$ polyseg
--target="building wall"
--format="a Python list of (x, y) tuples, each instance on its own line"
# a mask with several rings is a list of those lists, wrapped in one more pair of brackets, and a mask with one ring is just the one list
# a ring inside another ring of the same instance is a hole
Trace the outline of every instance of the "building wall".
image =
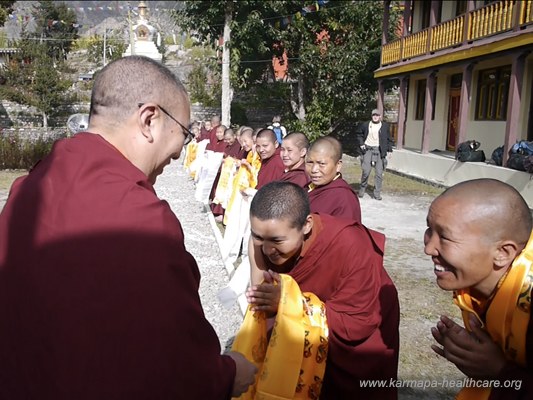
[[(490, 68), (512, 65), (512, 57), (506, 56), (479, 62), (474, 68), (472, 75), (471, 100), (468, 116), (469, 120), (468, 127), (467, 140), (478, 140), (481, 144), (481, 148), (489, 158), (494, 149), (504, 144), (506, 125), (506, 121), (475, 120), (478, 92), (478, 86), (480, 71)], [(442, 68), (437, 74), (435, 109), (435, 119), (431, 121), (430, 151), (434, 149), (446, 150), (449, 104), (449, 90), (451, 75), (463, 72), (459, 66), (450, 68)], [(417, 93), (417, 80), (425, 79), (425, 75), (410, 75), (409, 92), (405, 137), (405, 147), (420, 150), (422, 145), (423, 120), (415, 120)], [(533, 82), (533, 55), (529, 55), (526, 60), (524, 78), (522, 83), (520, 117), (518, 124), (517, 140), (527, 139), (530, 105), (533, 95), (531, 91)]]

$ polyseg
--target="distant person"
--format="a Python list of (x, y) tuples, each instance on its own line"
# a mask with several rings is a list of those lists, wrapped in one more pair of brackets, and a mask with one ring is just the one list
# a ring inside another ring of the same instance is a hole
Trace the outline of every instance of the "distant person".
[(247, 153), (242, 147), (240, 143), (237, 139), (237, 136), (234, 130), (230, 128), (225, 130), (223, 139), (226, 145), (224, 152), (226, 157), (232, 157), (237, 160), (241, 160), (241, 159), (246, 157)]
[(224, 140), (224, 134), (227, 128), (223, 125), (218, 125), (215, 129), (215, 134), (214, 138), (210, 141), (206, 148), (206, 150), (210, 150), (219, 153), (224, 153), (227, 145), (225, 141)]
[(15, 181), (0, 219), (0, 399), (78, 400), (111, 399), (228, 399), (245, 391), (254, 380), (255, 367), (239, 353), (220, 354), (219, 339), (204, 314), (198, 293), (200, 275), (195, 258), (185, 249), (183, 228), (168, 204), (157, 197), (153, 185), (165, 166), (179, 157), (182, 147), (193, 138), (188, 130), (190, 103), (184, 87), (167, 68), (147, 57), (131, 56), (112, 61), (96, 75), (92, 91), (88, 131), (56, 142), (50, 154), (27, 175)]
[(306, 156), (306, 170), (310, 180), (308, 187), (308, 192), (311, 210), (314, 213), (323, 213), (339, 217), (351, 219), (361, 223), (361, 210), (359, 200), (354, 191), (342, 177), (341, 173), (342, 163), (342, 146), (338, 140), (329, 136), (319, 138), (313, 142)]
[(387, 153), (392, 152), (393, 140), (390, 135), (390, 131), (389, 124), (381, 120), (381, 115), (378, 109), (373, 109), (372, 114), (371, 121), (360, 124), (356, 131), (356, 140), (360, 150), (362, 174), (360, 186), (358, 193), (359, 198), (364, 197), (371, 169), (375, 168), (375, 179), (373, 196), (377, 200), (382, 200), (381, 192), (382, 188), (383, 174), (386, 167), (386, 161)]
[(282, 160), (281, 161), (279, 144), (276, 140), (276, 137), (273, 131), (269, 129), (263, 129), (258, 132), (255, 142), (257, 150), (261, 158), (261, 167), (259, 170), (257, 178), (257, 189), (259, 189), (266, 184), (272, 181), (280, 179), (284, 172), (285, 167)]
[(281, 124), (281, 118), (279, 115), (275, 115), (272, 120), (272, 124), (267, 127), (267, 129), (271, 129), (276, 135), (276, 139), (281, 146), (283, 139), (287, 134), (286, 128), (282, 125)]
[[(531, 292), (533, 288), (533, 242), (531, 238), (532, 221), (530, 209), (518, 191), (508, 184), (492, 179), (477, 179), (457, 184), (448, 189), (434, 200), (429, 209), (427, 220), (428, 227), (424, 236), (425, 252), (433, 261), (437, 284), (442, 290), (453, 291), (454, 302), (461, 308), (465, 329), (444, 315), (431, 332), (439, 345), (432, 346), (434, 351), (454, 364), (472, 380), (459, 394), (457, 399), (489, 399), (494, 400), (533, 399), (533, 323), (531, 317)], [(474, 384), (479, 378), (478, 387)]]
[(281, 153), (280, 153), (285, 169), (284, 173), (279, 180), (292, 182), (302, 187), (306, 187), (309, 182), (309, 177), (307, 174), (305, 167), (305, 159), (309, 145), (309, 141), (304, 133), (294, 132), (287, 135), (281, 145)]
[(201, 125), (201, 132), (200, 141), (203, 140), (210, 140), (210, 132), (212, 127), (211, 125), (211, 121), (207, 120), (209, 121), (204, 121)]
[[(251, 263), (251, 286), (246, 295), (252, 310), (265, 312), (267, 317), (274, 318), (281, 306), (280, 297), (279, 274), (287, 274), (297, 283), (301, 291), (315, 294), (325, 305), (325, 315), (329, 329), (327, 360), (320, 400), (355, 399), (397, 399), (397, 392), (394, 387), (365, 389), (363, 380), (396, 380), (399, 348), (399, 304), (396, 288), (383, 267), (384, 235), (368, 229), (356, 221), (311, 212), (307, 195), (304, 189), (293, 183), (277, 181), (267, 184), (256, 193), (250, 208), (251, 240), (249, 255)], [(277, 330), (275, 324), (271, 335), (278, 340), (279, 335), (286, 335), (298, 330)], [(284, 310), (299, 299), (283, 297)], [(292, 318), (289, 326), (297, 323), (299, 315), (287, 314)], [(301, 371), (286, 370), (287, 379)], [(285, 365), (295, 365), (292, 357)], [(297, 335), (291, 339), (300, 346)], [(301, 351), (306, 351), (302, 344)]]

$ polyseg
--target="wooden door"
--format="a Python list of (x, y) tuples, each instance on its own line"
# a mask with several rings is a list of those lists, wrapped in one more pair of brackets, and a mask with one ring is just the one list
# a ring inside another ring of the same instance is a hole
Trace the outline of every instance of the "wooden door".
[(458, 122), (460, 108), (460, 104), (461, 96), (460, 97), (461, 90), (457, 88), (451, 88), (449, 94), (449, 100), (448, 123), (447, 136), (446, 149), (450, 151), (455, 151), (456, 145), (456, 140), (458, 136), (458, 130), (459, 126)]

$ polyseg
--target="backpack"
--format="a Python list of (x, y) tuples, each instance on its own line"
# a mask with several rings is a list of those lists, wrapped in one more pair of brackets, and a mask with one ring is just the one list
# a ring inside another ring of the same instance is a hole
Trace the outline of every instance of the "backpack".
[(513, 145), (509, 151), (509, 155), (514, 154), (516, 154), (533, 155), (533, 142), (531, 142), (524, 140), (520, 140)]
[(524, 161), (524, 166), (525, 172), (533, 173), (533, 155), (530, 155), (526, 157)]
[(463, 162), (485, 162), (485, 155), (483, 150), (477, 150), (480, 146), (480, 142), (475, 140), (471, 140), (459, 144), (456, 154), (456, 160)]
[(530, 156), (526, 155), (517, 153), (511, 153), (507, 161), (506, 167), (509, 168), (520, 171), (526, 171), (525, 163), (526, 159)]
[(498, 166), (502, 166), (503, 164), (503, 156), (504, 146), (499, 146), (501, 147), (498, 147), (492, 152), (491, 159), (494, 163), (494, 164)]
[(282, 136), (282, 131), (281, 126), (273, 126), (272, 130), (273, 130), (276, 135), (276, 138), (279, 144), (283, 143), (282, 142), (283, 137)]

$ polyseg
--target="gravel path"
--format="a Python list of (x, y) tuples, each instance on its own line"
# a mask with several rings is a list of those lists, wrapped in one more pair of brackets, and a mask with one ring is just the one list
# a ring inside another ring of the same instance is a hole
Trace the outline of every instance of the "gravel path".
[(186, 248), (196, 259), (201, 273), (200, 296), (206, 317), (217, 331), (223, 350), (238, 330), (242, 321), (242, 316), (236, 304), (230, 310), (223, 307), (217, 298), (217, 292), (228, 283), (228, 276), (222, 260), (217, 242), (203, 205), (194, 199), (194, 185), (183, 169), (181, 159), (171, 163), (158, 178), (155, 187), (158, 197), (167, 201), (180, 221), (184, 231)]

